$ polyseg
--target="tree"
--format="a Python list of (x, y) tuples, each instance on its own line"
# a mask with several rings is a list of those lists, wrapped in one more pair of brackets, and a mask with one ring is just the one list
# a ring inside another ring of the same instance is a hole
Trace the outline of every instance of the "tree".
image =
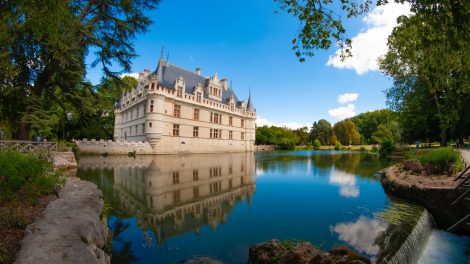
[(389, 109), (382, 109), (363, 113), (348, 119), (354, 122), (359, 133), (361, 134), (363, 143), (377, 143), (372, 140), (372, 135), (377, 129), (380, 124), (387, 126), (391, 123), (396, 121), (398, 114)]
[[(280, 9), (292, 15), (298, 19), (300, 23), (300, 29), (296, 37), (292, 41), (293, 49), (300, 62), (305, 61), (305, 56), (313, 56), (316, 49), (328, 50), (332, 45), (338, 45), (342, 51), (341, 57), (350, 56), (351, 40), (345, 37), (345, 30), (343, 26), (341, 17), (351, 18), (360, 15), (368, 11), (372, 0), (350, 0), (352, 1), (340, 0), (339, 7), (333, 7), (333, 0), (306, 1), (284, 0), (273, 0), (280, 4)], [(336, 8), (340, 10), (336, 13), (332, 10)]]
[(312, 142), (318, 139), (322, 145), (327, 145), (329, 142), (330, 138), (333, 134), (333, 129), (331, 125), (328, 121), (324, 119), (320, 119), (318, 122), (314, 122), (310, 132), (310, 139)]
[(381, 124), (377, 127), (377, 129), (372, 135), (372, 142), (376, 143), (380, 143), (379, 144), (387, 140), (391, 142), (395, 142), (393, 140), (393, 135), (392, 133), (385, 125)]
[[(15, 98), (14, 92), (18, 94), (19, 101), (6, 100), (2, 102), (0, 118), (22, 137), (27, 139), (33, 118), (22, 118), (23, 114), (34, 115), (35, 109), (30, 105), (43, 96), (47, 102), (57, 100), (56, 96), (61, 93), (70, 93), (83, 82), (86, 69), (85, 58), (92, 49), (96, 58), (92, 66), (100, 65), (106, 78), (116, 78), (121, 72), (129, 72), (131, 60), (136, 56), (132, 42), (136, 35), (146, 31), (151, 22), (144, 12), (157, 6), (159, 0), (122, 1), (94, 0), (61, 1), (47, 0), (34, 0), (30, 1), (7, 1), (0, 6), (0, 29), (2, 33), (0, 37), (0, 97)], [(5, 113), (6, 109), (15, 109), (14, 113)], [(113, 70), (116, 66), (120, 66), (120, 70)], [(19, 120), (25, 121), (20, 125)]]
[(298, 129), (297, 129), (294, 131), (297, 136), (298, 140), (299, 141), (295, 143), (298, 145), (307, 145), (311, 142), (309, 138), (309, 132), (307, 127), (303, 127)]
[[(468, 114), (463, 110), (468, 102), (462, 101), (469, 98), (470, 88), (470, 48), (468, 44), (470, 40), (470, 35), (468, 34), (470, 5), (462, 0), (445, 0), (437, 3), (425, 1), (413, 1), (411, 7), (415, 14), (409, 17), (399, 17), (398, 25), (391, 34), (388, 42), (389, 50), (380, 62), (380, 67), (383, 72), (394, 78), (394, 86), (388, 92), (389, 104), (394, 108), (406, 110), (421, 105), (424, 111), (406, 113), (426, 124), (435, 115), (438, 125), (440, 142), (443, 146), (447, 144), (448, 137), (454, 133), (459, 124)], [(429, 114), (426, 120), (421, 119), (423, 114)]]
[(342, 145), (359, 144), (360, 144), (360, 139), (361, 137), (355, 126), (353, 122), (349, 120), (345, 120), (339, 122), (334, 125), (333, 129), (336, 136), (338, 140)]

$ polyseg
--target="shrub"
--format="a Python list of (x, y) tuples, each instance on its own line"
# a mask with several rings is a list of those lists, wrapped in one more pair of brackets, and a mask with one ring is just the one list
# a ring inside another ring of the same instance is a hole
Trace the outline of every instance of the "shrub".
[(384, 139), (380, 145), (378, 152), (379, 152), (380, 157), (386, 157), (392, 153), (394, 149), (394, 145), (392, 141), (388, 139)]
[(378, 152), (378, 149), (376, 145), (373, 145), (371, 149), (371, 152)]
[(403, 169), (408, 171), (412, 171), (414, 173), (419, 173), (424, 169), (422, 165), (418, 162), (413, 160), (405, 160), (402, 164)]
[(446, 172), (451, 173), (452, 171), (452, 165), (460, 160), (459, 154), (450, 147), (440, 148), (429, 150), (423, 153), (419, 160), (424, 166), (428, 172), (428, 174), (441, 174)]
[(341, 150), (342, 146), (340, 142), (336, 142), (334, 149), (337, 151)]
[(359, 151), (363, 152), (366, 151), (366, 148), (362, 146), (359, 148)]
[(48, 161), (38, 156), (31, 154), (27, 154), (14, 151), (8, 151), (0, 150), (0, 202), (14, 195), (19, 191), (22, 190), (34, 197), (52, 193), (57, 188), (60, 183), (59, 173), (54, 173), (52, 166)]
[(321, 144), (319, 140), (317, 139), (316, 139), (313, 144), (314, 149), (319, 149), (321, 146)]

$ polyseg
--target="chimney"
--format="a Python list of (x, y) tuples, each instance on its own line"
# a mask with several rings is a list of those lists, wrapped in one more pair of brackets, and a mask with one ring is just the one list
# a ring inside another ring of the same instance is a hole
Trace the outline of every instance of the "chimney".
[(220, 81), (222, 86), (225, 91), (229, 90), (228, 89), (228, 81), (225, 77), (224, 79), (220, 79), (222, 80)]
[(201, 70), (198, 66), (196, 69), (196, 74), (199, 75), (200, 75), (201, 71)]
[(143, 77), (147, 77), (150, 73), (150, 70), (148, 69), (144, 69), (143, 76)]

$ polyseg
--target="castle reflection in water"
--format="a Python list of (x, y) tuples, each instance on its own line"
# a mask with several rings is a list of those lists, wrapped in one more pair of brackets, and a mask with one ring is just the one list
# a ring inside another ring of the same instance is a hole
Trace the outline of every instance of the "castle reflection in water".
[(176, 156), (172, 155), (152, 156), (139, 156), (135, 158), (120, 156), (99, 157), (95, 156), (84, 156), (80, 158), (78, 175), (89, 175), (89, 171), (99, 171), (101, 177), (93, 177), (93, 180), (103, 192), (106, 201), (110, 200), (114, 211), (120, 210), (136, 217), (140, 227), (152, 229), (160, 243), (178, 235), (193, 231), (198, 234), (201, 227), (207, 224), (215, 229), (219, 224), (226, 222), (227, 216), (231, 214), (237, 203), (247, 200), (249, 205), (256, 190), (255, 181), (255, 157), (253, 153), (232, 153), (230, 154), (204, 154)]

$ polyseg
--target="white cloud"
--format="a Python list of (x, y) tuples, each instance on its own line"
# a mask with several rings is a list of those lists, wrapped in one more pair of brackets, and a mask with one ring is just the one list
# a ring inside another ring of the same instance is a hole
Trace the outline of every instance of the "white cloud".
[(351, 117), (355, 116), (356, 114), (354, 110), (355, 110), (355, 105), (353, 104), (348, 104), (347, 106), (343, 106), (336, 108), (328, 110), (328, 114), (332, 117), (340, 120)]
[(267, 119), (266, 118), (258, 117), (256, 120), (256, 125), (259, 126), (267, 126), (286, 127), (292, 129), (296, 129), (301, 128), (307, 126), (308, 128), (308, 125), (306, 124), (295, 122), (291, 122), (277, 123)]
[(139, 76), (139, 73), (123, 73), (125, 74), (121, 74), (121, 78), (128, 76), (133, 77), (138, 80)]
[(335, 171), (330, 175), (329, 182), (331, 184), (340, 186), (340, 195), (347, 198), (355, 198), (359, 196), (360, 192), (360, 191), (356, 184), (356, 179), (355, 175), (344, 172), (339, 171)]
[(370, 255), (374, 255), (379, 252), (380, 248), (376, 243), (377, 238), (388, 228), (388, 224), (380, 220), (376, 219), (371, 219), (361, 215), (356, 222), (338, 223), (334, 227), (330, 227), (330, 231), (338, 234), (340, 240), (346, 242), (357, 250), (366, 253)]
[(367, 30), (361, 32), (351, 39), (352, 41), (352, 57), (348, 58), (341, 62), (340, 55), (341, 51), (337, 50), (335, 55), (329, 57), (327, 65), (342, 69), (353, 69), (360, 75), (372, 71), (378, 71), (378, 66), (377, 59), (387, 52), (387, 39), (390, 34), (397, 23), (396, 20), (398, 16), (411, 14), (409, 4), (404, 4), (391, 3), (376, 7), (363, 18), (363, 22), (368, 26)]
[(340, 104), (344, 104), (348, 102), (352, 102), (356, 100), (359, 96), (359, 94), (355, 93), (346, 93), (338, 96), (338, 101)]

